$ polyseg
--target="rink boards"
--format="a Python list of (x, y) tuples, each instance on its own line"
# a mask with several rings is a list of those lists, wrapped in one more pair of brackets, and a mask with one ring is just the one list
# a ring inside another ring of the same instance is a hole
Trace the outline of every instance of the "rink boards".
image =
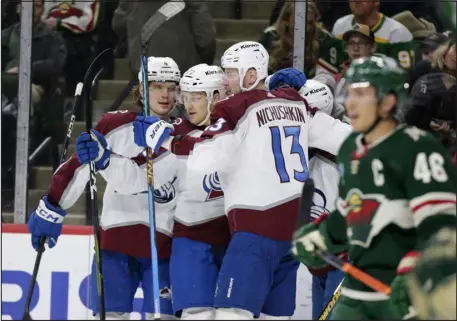
[[(93, 245), (92, 228), (87, 226), (64, 226), (56, 247), (51, 250), (47, 249), (43, 255), (39, 272), (38, 279), (31, 305), (31, 314), (33, 319), (52, 320), (79, 319), (92, 319), (91, 312), (88, 308), (89, 296), (89, 277), (93, 254)], [(22, 320), (23, 309), (36, 255), (31, 245), (30, 236), (25, 225), (9, 224), (2, 224), (1, 255), (2, 276), (1, 274), (2, 291), (1, 320)], [(305, 267), (300, 265), (297, 292), (297, 307), (293, 319), (311, 319), (311, 276)], [(143, 294), (139, 288), (135, 296), (134, 309), (131, 318), (139, 320), (145, 318), (140, 312), (142, 306)]]

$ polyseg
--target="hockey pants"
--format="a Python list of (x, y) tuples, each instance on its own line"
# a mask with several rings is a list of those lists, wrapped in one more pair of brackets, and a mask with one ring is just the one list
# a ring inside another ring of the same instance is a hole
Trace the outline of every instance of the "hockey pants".
[[(131, 257), (124, 254), (111, 251), (101, 250), (102, 264), (102, 272), (103, 276), (105, 312), (129, 313), (133, 311), (133, 304), (136, 291), (140, 285), (143, 291), (143, 301), (142, 312), (154, 312), (152, 286), (152, 276), (151, 259), (147, 258)], [(159, 260), (159, 272), (160, 306), (162, 314), (173, 315), (172, 308), (169, 275), (169, 260)], [(90, 307), (94, 313), (99, 313), (95, 265), (95, 257), (92, 266), (90, 293)]]

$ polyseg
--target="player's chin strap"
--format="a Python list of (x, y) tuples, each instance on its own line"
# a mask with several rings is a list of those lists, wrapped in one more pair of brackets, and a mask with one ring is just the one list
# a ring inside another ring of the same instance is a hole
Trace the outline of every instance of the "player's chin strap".
[(198, 124), (197, 126), (204, 126), (207, 121), (209, 120), (211, 112), (211, 106), (213, 98), (213, 93), (212, 93), (208, 95), (207, 96), (207, 113), (203, 121)]
[[(379, 114), (378, 112), (377, 115), (377, 116), (374, 122), (366, 131), (362, 132), (363, 135), (367, 135), (373, 131), (380, 123), (383, 119)], [(378, 105), (377, 112), (381, 104), (382, 98), (378, 96)]]
[(374, 123), (370, 126), (368, 130), (362, 132), (363, 135), (367, 135), (373, 131), (380, 123), (383, 119), (383, 118), (378, 115), (377, 116), (377, 117)]

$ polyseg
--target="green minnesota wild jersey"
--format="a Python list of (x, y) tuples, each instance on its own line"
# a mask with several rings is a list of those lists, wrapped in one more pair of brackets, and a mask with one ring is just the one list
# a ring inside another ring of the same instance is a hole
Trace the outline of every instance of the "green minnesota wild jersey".
[[(345, 140), (338, 154), (338, 162), (341, 175), (336, 209), (325, 222), (325, 227), (332, 240), (336, 243), (349, 243), (348, 255), (354, 265), (386, 284), (390, 284), (396, 274), (397, 267), (402, 257), (411, 250), (419, 250), (430, 236), (441, 228), (449, 225), (455, 227), (456, 217), (456, 186), (455, 175), (448, 152), (435, 138), (418, 128), (400, 125), (392, 133), (376, 143), (367, 146), (362, 144), (362, 135), (352, 134)], [(343, 294), (356, 300), (383, 300), (388, 298), (383, 294), (374, 291), (348, 275), (343, 282)]]
[[(397, 60), (404, 69), (410, 69), (414, 64), (414, 58), (415, 46), (412, 34), (405, 26), (393, 19), (380, 14), (380, 18), (377, 24), (372, 28), (377, 46), (376, 53), (383, 54)], [(335, 23), (331, 34), (338, 40), (330, 49), (329, 55), (334, 63), (339, 66), (348, 58), (345, 47), (346, 47), (343, 37), (344, 33), (352, 29), (355, 24), (354, 16), (351, 14), (338, 19)]]

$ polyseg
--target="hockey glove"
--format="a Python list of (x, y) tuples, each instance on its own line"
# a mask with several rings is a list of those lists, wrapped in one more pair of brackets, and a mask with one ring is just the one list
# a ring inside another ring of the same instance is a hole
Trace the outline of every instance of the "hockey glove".
[(406, 275), (411, 272), (414, 268), (419, 257), (419, 253), (415, 251), (411, 251), (406, 254), (401, 260), (397, 269), (397, 275), (394, 279), (391, 285), (390, 303), (390, 309), (395, 319), (411, 319), (417, 316), (411, 304), (407, 290)]
[(62, 209), (49, 203), (47, 196), (44, 196), (40, 201), (38, 206), (31, 214), (28, 223), (28, 229), (32, 236), (31, 237), (32, 245), (37, 251), (40, 246), (40, 237), (46, 237), (47, 239), (49, 248), (53, 248), (56, 244), (57, 240), (61, 233), (63, 220), (67, 213)]
[(88, 164), (92, 161), (94, 161), (96, 170), (102, 170), (107, 168), (109, 164), (111, 152), (109, 148), (106, 140), (104, 136), (96, 130), (92, 129), (90, 135), (86, 132), (81, 133), (78, 137), (76, 141), (76, 151), (78, 159), (81, 164)]
[(297, 69), (293, 68), (287, 68), (279, 70), (275, 73), (269, 78), (268, 86), (270, 91), (281, 86), (281, 84), (286, 84), (298, 91), (304, 86), (307, 80), (305, 74)]
[(327, 246), (323, 236), (320, 232), (318, 228), (322, 221), (326, 219), (328, 215), (323, 213), (319, 218), (311, 223), (307, 224), (303, 226), (294, 233), (293, 240), (293, 244), (292, 253), (296, 259), (304, 264), (309, 267), (315, 269), (319, 269), (327, 267), (329, 264), (324, 261), (314, 253), (317, 245), (319, 249), (327, 250)]
[(137, 116), (133, 124), (134, 136), (134, 141), (138, 146), (145, 147), (150, 147), (153, 151), (154, 154), (156, 154), (165, 140), (169, 137), (174, 128), (172, 125), (156, 117), (152, 116), (145, 117), (143, 116)]

